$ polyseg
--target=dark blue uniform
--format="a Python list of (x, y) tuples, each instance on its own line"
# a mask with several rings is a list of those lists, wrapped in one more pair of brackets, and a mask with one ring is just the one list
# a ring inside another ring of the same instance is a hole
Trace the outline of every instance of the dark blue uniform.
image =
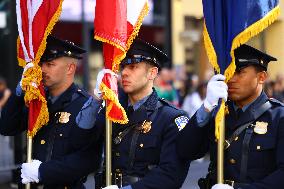
[[(175, 143), (177, 135), (179, 131), (179, 127), (186, 126), (181, 123), (186, 123), (188, 119), (185, 112), (174, 107), (158, 97), (155, 90), (142, 105), (135, 111), (128, 110), (127, 113), (129, 120), (128, 125), (113, 124), (113, 166), (113, 174), (116, 179), (114, 184), (121, 186), (131, 185), (131, 188), (136, 189), (175, 189), (180, 188), (187, 174), (188, 166), (187, 162), (182, 160), (177, 157)], [(127, 96), (121, 98), (120, 101), (121, 103), (127, 110), (128, 102)], [(145, 121), (149, 124), (150, 122), (151, 127), (147, 129), (142, 126)], [(121, 135), (121, 141), (118, 139)]]
[[(89, 115), (84, 114), (84, 110), (90, 107), (94, 102), (90, 96), (73, 84), (53, 103), (48, 102), (49, 118), (49, 123), (41, 128), (37, 133), (33, 140), (33, 159), (37, 159), (43, 162), (39, 168), (39, 173), (40, 181), (44, 186), (45, 189), (82, 188), (84, 179), (89, 173), (95, 170), (99, 156), (99, 143), (97, 142), (98, 134), (93, 126), (94, 122), (87, 128), (83, 128), (77, 124), (79, 116), (81, 121), (95, 116), (98, 112), (94, 112)], [(27, 129), (27, 116), (28, 111), (24, 104), (23, 96), (12, 95), (9, 99), (2, 112), (0, 131), (2, 135), (15, 135)]]
[[(237, 115), (232, 102), (228, 102), (229, 112), (225, 119), (226, 135), (226, 140), (230, 137), (234, 131), (246, 123), (251, 122), (253, 124), (251, 137), (248, 144), (247, 157), (247, 167), (242, 164), (245, 151), (244, 138), (248, 129), (244, 131), (237, 137), (235, 137), (230, 146), (225, 150), (224, 167), (224, 179), (233, 181), (237, 183), (247, 183), (240, 188), (242, 189), (280, 189), (284, 188), (284, 153), (283, 149), (284, 143), (284, 107), (278, 100), (268, 99), (264, 91), (245, 111)], [(209, 123), (202, 127), (198, 126), (196, 113), (188, 125), (179, 133), (179, 137), (177, 143), (177, 150), (179, 155), (184, 158), (192, 160), (199, 158), (205, 155), (206, 152), (210, 151), (211, 165), (211, 179), (216, 180), (216, 175), (217, 143), (215, 140), (215, 125), (214, 127), (215, 120), (214, 118), (210, 119)], [(256, 113), (266, 101), (270, 101), (272, 107), (263, 113), (260, 117), (256, 118)], [(240, 178), (243, 168), (245, 168), (245, 178)]]

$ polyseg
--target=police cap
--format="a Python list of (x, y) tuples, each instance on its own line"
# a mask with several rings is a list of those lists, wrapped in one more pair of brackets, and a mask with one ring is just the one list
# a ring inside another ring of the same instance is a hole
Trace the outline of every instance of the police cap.
[(69, 57), (77, 59), (81, 59), (82, 58), (81, 54), (85, 53), (87, 51), (80, 47), (74, 44), (74, 43), (67, 40), (62, 40), (53, 36), (49, 35), (47, 39), (47, 43), (45, 51), (42, 56), (41, 58), (41, 62), (44, 62), (53, 60), (57, 58), (64, 57)]
[(134, 40), (131, 46), (126, 55), (126, 58), (121, 62), (122, 66), (125, 65), (133, 64), (134, 63), (145, 62), (153, 65), (158, 67), (160, 69), (164, 63), (168, 61), (168, 56), (156, 47), (145, 41), (141, 39), (138, 38)]
[(235, 57), (236, 69), (239, 70), (250, 65), (260, 66), (261, 67), (265, 70), (267, 70), (268, 63), (271, 61), (275, 61), (278, 60), (274, 57), (273, 57), (250, 46), (245, 44), (244, 44), (234, 50)]

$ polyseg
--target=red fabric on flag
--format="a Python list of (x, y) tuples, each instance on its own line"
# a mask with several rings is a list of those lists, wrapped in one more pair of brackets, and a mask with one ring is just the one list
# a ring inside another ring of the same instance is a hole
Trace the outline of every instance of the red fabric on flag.
[[(141, 25), (144, 17), (148, 12), (148, 5), (147, 0), (142, 0), (139, 2), (136, 0), (138, 6), (132, 7), (135, 10), (127, 11), (129, 0), (114, 0), (110, 1), (100, 0), (96, 0), (95, 22), (94, 20), (95, 28), (95, 39), (99, 40), (104, 42), (103, 47), (103, 52), (105, 67), (106, 69), (110, 69), (115, 72), (118, 72), (120, 62), (125, 56), (127, 51), (132, 43), (133, 40), (137, 35)], [(100, 88), (103, 93), (103, 98), (107, 101), (106, 114), (107, 118), (114, 122), (116, 122), (124, 124), (128, 122), (128, 120), (125, 111), (118, 101), (117, 92), (117, 81), (111, 81), (111, 76), (107, 73), (104, 77)], [(135, 20), (135, 24), (131, 24), (128, 19), (138, 18)], [(131, 17), (130, 13), (136, 13), (136, 18), (135, 16)]]
[(96, 3), (95, 20), (94, 25), (95, 23), (95, 35), (96, 35), (103, 39), (108, 40), (102, 42), (107, 42), (111, 43), (118, 48), (121, 48), (121, 50), (126, 49), (127, 35), (127, 1), (125, 0), (113, 0), (109, 1), (103, 0), (97, 0)]
[(19, 37), (17, 42), (17, 46), (19, 65), (23, 67), (29, 62), (33, 62), (34, 67), (30, 68), (23, 74), (22, 87), (25, 92), (25, 102), (29, 109), (29, 119), (28, 136), (34, 136), (39, 129), (48, 122), (49, 116), (43, 86), (41, 82), (42, 78), (42, 72), (40, 67), (38, 64), (43, 53), (44, 53), (46, 46), (46, 40), (51, 31), (58, 20), (61, 12), (63, 0), (16, 0), (17, 4), (16, 6)]

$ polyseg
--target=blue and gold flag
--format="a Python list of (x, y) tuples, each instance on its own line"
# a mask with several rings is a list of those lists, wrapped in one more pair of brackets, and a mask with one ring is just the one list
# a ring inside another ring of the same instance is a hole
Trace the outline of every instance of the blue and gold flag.
[[(203, 0), (204, 26), (204, 36), (205, 46), (210, 63), (212, 64), (216, 72), (226, 75), (226, 82), (233, 76), (236, 66), (235, 67), (234, 49), (245, 43), (250, 39), (262, 31), (275, 21), (280, 13), (279, 0)], [(216, 116), (216, 138), (219, 139), (219, 126), (224, 116), (225, 106), (223, 101)]]

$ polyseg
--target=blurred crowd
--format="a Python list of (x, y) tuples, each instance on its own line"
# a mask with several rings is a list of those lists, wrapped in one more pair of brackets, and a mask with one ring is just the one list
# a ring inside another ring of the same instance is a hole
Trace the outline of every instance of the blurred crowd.
[(4, 105), (8, 99), (11, 93), (10, 89), (7, 86), (6, 80), (2, 77), (0, 75), (0, 118), (1, 116), (1, 110)]
[[(206, 95), (207, 80), (200, 80), (198, 76), (194, 74), (185, 75), (177, 72), (173, 69), (163, 68), (155, 82), (155, 87), (160, 97), (165, 99), (170, 102), (176, 106), (181, 108), (187, 112), (190, 117), (193, 116), (197, 109), (201, 106)], [(264, 89), (269, 98), (274, 98), (284, 103), (284, 74), (279, 74), (273, 79), (268, 79), (265, 85)], [(210, 76), (206, 78), (210, 79)]]
[(284, 102), (284, 74), (281, 73), (281, 74), (276, 75), (275, 79), (268, 79), (267, 81), (264, 89), (268, 97), (277, 99), (282, 102)]

